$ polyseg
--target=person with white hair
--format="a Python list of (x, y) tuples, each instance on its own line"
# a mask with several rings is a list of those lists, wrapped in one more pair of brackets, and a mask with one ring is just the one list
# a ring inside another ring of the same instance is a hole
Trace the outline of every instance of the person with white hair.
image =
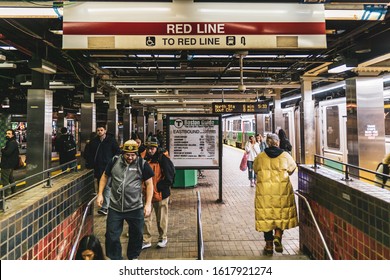
[(275, 244), (275, 251), (280, 253), (283, 252), (282, 239), (283, 231), (298, 226), (297, 212), (293, 189), (289, 176), (293, 173), (297, 166), (290, 154), (279, 148), (279, 138), (277, 134), (268, 134), (266, 138), (266, 142), (268, 146), (264, 151), (257, 156), (254, 162), (254, 170), (257, 175), (257, 179), (255, 199), (255, 227), (257, 231), (264, 232), (264, 237), (266, 244), (264, 251), (264, 255), (273, 255)]

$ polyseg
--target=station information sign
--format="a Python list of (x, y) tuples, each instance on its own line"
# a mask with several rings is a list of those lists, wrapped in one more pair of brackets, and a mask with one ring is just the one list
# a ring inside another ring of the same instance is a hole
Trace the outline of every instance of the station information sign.
[(269, 106), (268, 102), (260, 102), (242, 103), (236, 102), (234, 103), (212, 103), (212, 112), (215, 113), (222, 113), (220, 114), (229, 113), (248, 113), (261, 114), (265, 114), (269, 113)]
[(169, 148), (170, 158), (176, 167), (219, 167), (219, 143), (220, 117), (211, 115), (199, 116), (195, 115), (191, 116), (173, 116), (169, 116)]

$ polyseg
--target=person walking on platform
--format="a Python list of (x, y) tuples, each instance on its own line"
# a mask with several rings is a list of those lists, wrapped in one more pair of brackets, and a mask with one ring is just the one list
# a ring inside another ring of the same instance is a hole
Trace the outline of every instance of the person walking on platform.
[[(121, 152), (119, 146), (117, 142), (113, 136), (107, 133), (104, 125), (98, 125), (96, 131), (97, 135), (90, 143), (90, 151), (93, 156), (93, 160), (94, 176), (97, 180), (97, 185), (99, 186), (100, 179), (107, 165), (113, 157)], [(97, 212), (102, 215), (106, 215), (109, 207), (110, 195), (110, 188), (108, 185), (104, 193), (104, 202), (101, 207)]]
[(247, 142), (245, 146), (245, 150), (248, 155), (247, 163), (248, 171), (248, 178), (250, 182), (250, 187), (255, 187), (256, 183), (256, 175), (254, 172), (253, 168), (253, 164), (254, 160), (259, 153), (260, 153), (260, 149), (259, 145), (256, 141), (254, 136), (253, 135), (249, 137), (249, 141)]
[(266, 243), (264, 250), (264, 255), (272, 255), (275, 247), (275, 251), (280, 253), (283, 252), (282, 240), (283, 230), (297, 227), (298, 223), (297, 213), (293, 189), (289, 176), (293, 173), (297, 166), (290, 154), (279, 148), (279, 137), (275, 134), (268, 134), (266, 140), (268, 147), (265, 151), (258, 155), (254, 162), (254, 170), (257, 175), (257, 181), (255, 199), (255, 227), (257, 231), (264, 232), (264, 236)]
[[(154, 174), (152, 169), (148, 163), (138, 155), (138, 144), (133, 140), (129, 140), (124, 143), (122, 150), (124, 154), (114, 156), (107, 166), (101, 177), (99, 184), (99, 190), (96, 202), (100, 208), (103, 203), (103, 192), (106, 186), (108, 179), (111, 178), (111, 191), (109, 209), (106, 224), (105, 245), (107, 257), (113, 260), (122, 260), (122, 248), (120, 239), (123, 229), (123, 222), (126, 221), (129, 227), (128, 231), (129, 237), (127, 249), (127, 255), (128, 259), (137, 259), (142, 249), (144, 218), (150, 216), (151, 212), (151, 204), (153, 192), (153, 178)], [(145, 185), (145, 197), (143, 197), (143, 182)]]
[(105, 260), (102, 247), (100, 242), (98, 238), (94, 235), (86, 235), (80, 241), (76, 255), (76, 260)]
[[(60, 131), (61, 135), (60, 136), (56, 138), (55, 145), (56, 150), (59, 155), (59, 159), (60, 165), (62, 165), (68, 162), (72, 161), (76, 159), (76, 144), (74, 139), (72, 135), (68, 133), (67, 129), (66, 127), (62, 127)], [(75, 167), (78, 163), (73, 163), (62, 166), (62, 171), (68, 170), (66, 169)]]
[(260, 152), (263, 152), (264, 150), (267, 146), (263, 137), (261, 134), (256, 134), (255, 139), (256, 137), (256, 142), (259, 144)]
[(138, 149), (139, 154), (145, 153), (144, 152), (146, 149), (145, 145), (143, 145), (142, 140), (139, 138), (137, 138), (132, 140), (135, 140), (139, 147), (139, 151)]
[(86, 144), (84, 148), (83, 155), (84, 161), (85, 159), (85, 166), (87, 169), (91, 169), (93, 168), (94, 156), (91, 151), (91, 142), (96, 136), (97, 135), (96, 132), (91, 132), (89, 138), (88, 140), (87, 138)]
[(286, 132), (282, 129), (281, 128), (278, 132), (278, 134), (280, 141), (279, 148), (291, 154), (292, 148), (292, 146), (288, 138), (287, 137)]
[[(1, 183), (4, 187), (14, 182), (13, 171), (18, 165), (19, 161), (19, 151), (18, 144), (15, 137), (15, 131), (11, 129), (7, 129), (6, 132), (6, 137), (5, 135), (6, 141), (5, 146), (1, 148), (1, 161), (0, 165), (1, 171)], [(11, 194), (11, 193), (15, 193), (16, 189), (15, 186), (10, 189), (7, 189), (5, 195), (7, 196)]]
[[(377, 173), (381, 173), (386, 175), (390, 175), (390, 153), (389, 153), (383, 158), (382, 162), (377, 165), (376, 171)], [(377, 174), (379, 175), (375, 175), (375, 185), (381, 187), (381, 188), (385, 188), (390, 190), (390, 181), (388, 178), (388, 177), (381, 175)]]
[[(156, 219), (159, 236), (159, 242), (157, 243), (157, 247), (162, 248), (167, 246), (168, 238), (167, 240), (168, 222), (168, 209), (171, 185), (173, 185), (175, 174), (175, 168), (172, 162), (168, 156), (168, 153), (159, 148), (159, 143), (156, 137), (150, 137), (146, 142), (146, 151), (144, 158), (150, 165), (154, 172), (153, 183), (153, 193), (152, 204), (153, 208), (151, 212), (155, 212)], [(142, 250), (151, 247), (151, 242), (152, 238), (151, 233), (152, 219), (152, 215), (145, 219)]]

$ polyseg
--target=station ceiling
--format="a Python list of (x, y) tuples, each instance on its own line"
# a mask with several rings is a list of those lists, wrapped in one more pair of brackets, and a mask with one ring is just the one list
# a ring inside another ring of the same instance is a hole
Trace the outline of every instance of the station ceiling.
[[(184, 110), (184, 112), (209, 112), (211, 103), (224, 100), (247, 101), (251, 102), (260, 99), (270, 99), (280, 88), (283, 99), (300, 91), (300, 77), (312, 77), (314, 88), (358, 75), (376, 76), (390, 71), (390, 17), (388, 1), (300, 1), (283, 1), (283, 2), (307, 4), (315, 2), (325, 3), (325, 10), (339, 10), (354, 9), (387, 12), (383, 20), (341, 19), (326, 19), (326, 49), (281, 49), (191, 50), (158, 50), (62, 50), (62, 32), (63, 22), (61, 17), (50, 18), (34, 17), (25, 18), (13, 17), (0, 17), (0, 60), (0, 97), (0, 101), (7, 97), (11, 100), (11, 112), (21, 113), (25, 110), (26, 98), (32, 75), (29, 63), (34, 57), (39, 56), (57, 66), (57, 73), (49, 76), (54, 92), (54, 107), (62, 106), (71, 113), (77, 111), (81, 102), (87, 102), (85, 98), (87, 91), (98, 92), (95, 96), (98, 112), (104, 112), (108, 106), (107, 102), (110, 91), (116, 90), (118, 94), (118, 110), (129, 104), (134, 108), (146, 107), (149, 111), (171, 112)], [(63, 6), (63, 1), (0, 1), (0, 9), (9, 8), (19, 9), (23, 7), (58, 7)], [(352, 71), (332, 74), (328, 72), (328, 66), (344, 58), (354, 58), (358, 64)], [(196, 2), (213, 2), (222, 6), (226, 3), (235, 1), (215, 1), (193, 1)], [(276, 1), (237, 1), (253, 3), (273, 3)], [(153, 2), (151, 1), (116, 1), (120, 2)]]

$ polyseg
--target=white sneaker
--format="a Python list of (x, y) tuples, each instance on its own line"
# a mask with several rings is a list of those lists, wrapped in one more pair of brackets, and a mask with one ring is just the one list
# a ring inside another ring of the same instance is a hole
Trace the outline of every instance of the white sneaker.
[(142, 250), (145, 249), (150, 248), (151, 247), (151, 243), (149, 243), (143, 242), (142, 246)]
[(167, 239), (163, 239), (163, 240), (157, 243), (157, 247), (163, 248), (167, 246), (167, 241), (168, 243)]

